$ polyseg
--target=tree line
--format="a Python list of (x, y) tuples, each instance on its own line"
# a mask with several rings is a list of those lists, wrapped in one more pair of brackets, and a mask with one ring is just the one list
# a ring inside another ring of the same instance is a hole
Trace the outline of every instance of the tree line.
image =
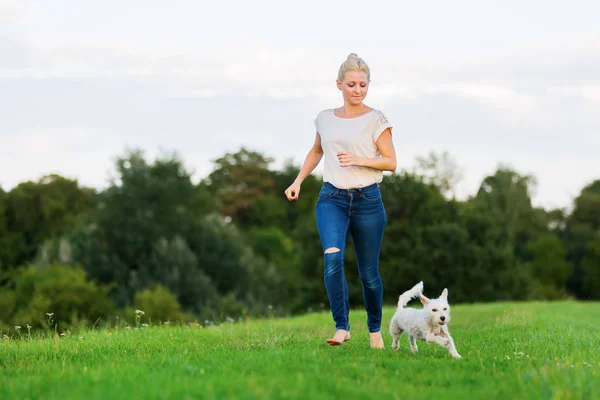
[[(40, 180), (23, 182), (8, 191), (0, 190), (0, 328), (29, 324), (39, 328), (59, 320), (64, 327), (107, 323), (134, 318), (136, 309), (145, 310), (156, 320), (183, 319), (216, 322), (232, 318), (273, 315), (290, 315), (326, 308), (327, 298), (323, 283), (323, 256), (315, 221), (315, 206), (322, 180), (314, 173), (303, 182), (299, 202), (288, 202), (283, 193), (300, 169), (289, 160), (282, 169), (274, 169), (272, 157), (244, 148), (214, 160), (212, 172), (196, 183), (177, 154), (164, 155), (150, 162), (140, 150), (128, 152), (115, 161), (115, 176), (105, 190), (80, 186), (79, 181), (56, 175), (43, 176)], [(388, 217), (381, 254), (380, 270), (384, 286), (384, 303), (395, 304), (398, 295), (422, 279), (428, 293), (436, 293), (448, 286), (454, 303), (473, 302), (576, 299), (591, 300), (600, 298), (600, 179), (586, 185), (575, 199), (570, 210), (533, 207), (530, 195), (536, 180), (503, 165), (482, 180), (478, 190), (465, 200), (457, 200), (452, 193), (460, 172), (449, 154), (431, 154), (417, 160), (415, 168), (384, 175), (381, 190)], [(361, 289), (351, 237), (345, 254), (351, 306), (362, 307)]]

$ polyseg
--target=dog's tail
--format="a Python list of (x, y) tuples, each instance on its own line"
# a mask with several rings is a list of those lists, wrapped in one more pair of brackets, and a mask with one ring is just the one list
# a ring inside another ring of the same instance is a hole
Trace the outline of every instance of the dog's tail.
[(421, 281), (414, 286), (409, 290), (405, 292), (399, 296), (398, 305), (398, 307), (402, 307), (402, 308), (406, 306), (410, 300), (418, 296), (423, 290), (423, 282)]

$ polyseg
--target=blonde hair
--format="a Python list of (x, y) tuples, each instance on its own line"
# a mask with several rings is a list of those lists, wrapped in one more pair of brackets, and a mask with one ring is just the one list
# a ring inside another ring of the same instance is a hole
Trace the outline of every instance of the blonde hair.
[(365, 72), (367, 76), (367, 80), (370, 81), (370, 70), (368, 66), (364, 60), (354, 53), (350, 53), (345, 61), (341, 65), (338, 72), (338, 79), (340, 82), (343, 81), (345, 73), (349, 71), (361, 71)]

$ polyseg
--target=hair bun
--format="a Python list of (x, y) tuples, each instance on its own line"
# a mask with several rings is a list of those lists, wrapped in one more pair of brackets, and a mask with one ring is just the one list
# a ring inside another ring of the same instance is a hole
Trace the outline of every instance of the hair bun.
[(338, 80), (343, 81), (345, 73), (348, 71), (364, 71), (367, 75), (367, 80), (371, 81), (370, 80), (370, 70), (367, 64), (355, 53), (350, 53), (345, 61), (341, 65), (338, 72)]

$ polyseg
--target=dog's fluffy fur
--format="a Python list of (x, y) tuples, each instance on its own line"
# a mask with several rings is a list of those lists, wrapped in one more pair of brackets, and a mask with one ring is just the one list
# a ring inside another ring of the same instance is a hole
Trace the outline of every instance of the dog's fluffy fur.
[[(439, 298), (435, 299), (429, 299), (422, 294), (423, 288), (423, 282), (420, 282), (412, 288), (399, 296), (398, 304), (398, 308), (390, 322), (390, 332), (393, 338), (392, 347), (396, 351), (399, 346), (399, 341), (404, 332), (408, 332), (411, 351), (415, 354), (418, 350), (416, 339), (432, 343), (436, 343), (448, 349), (453, 358), (462, 358), (456, 349), (453, 339), (450, 335), (448, 329), (448, 324), (450, 321), (450, 307), (447, 300), (448, 294), (448, 290), (445, 288)], [(423, 309), (405, 308), (410, 300), (418, 297), (423, 305)]]

